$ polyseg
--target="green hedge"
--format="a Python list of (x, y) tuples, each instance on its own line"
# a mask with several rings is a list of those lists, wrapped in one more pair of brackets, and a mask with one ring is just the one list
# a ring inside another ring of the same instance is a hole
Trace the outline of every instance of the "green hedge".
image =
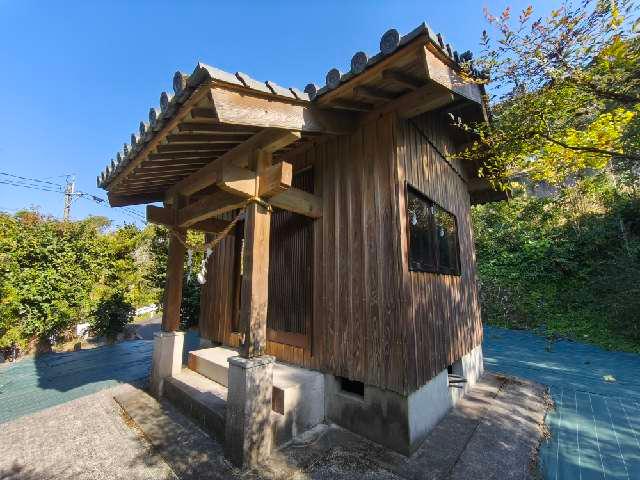
[[(94, 319), (99, 306), (115, 295), (119, 295), (124, 303), (136, 306), (159, 302), (161, 294), (159, 277), (163, 275), (164, 264), (154, 262), (151, 244), (154, 238), (161, 236), (153, 226), (142, 230), (130, 225), (111, 231), (107, 219), (100, 217), (91, 217), (81, 221), (64, 222), (29, 211), (11, 215), (0, 213), (0, 349), (16, 344), (25, 349), (30, 343), (65, 334), (78, 322)], [(104, 329), (111, 331), (111, 327), (103, 324)]]

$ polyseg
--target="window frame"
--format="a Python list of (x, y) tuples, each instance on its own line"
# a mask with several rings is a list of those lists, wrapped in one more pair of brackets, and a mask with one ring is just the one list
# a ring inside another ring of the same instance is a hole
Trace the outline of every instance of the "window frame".
[[(407, 249), (407, 264), (410, 272), (417, 272), (460, 277), (462, 275), (461, 258), (460, 235), (457, 216), (433, 200), (409, 182), (405, 182), (405, 210), (407, 230), (406, 232), (408, 248)], [(445, 269), (440, 266), (440, 261), (439, 246), (436, 227), (432, 228), (432, 243), (435, 247), (431, 253), (431, 263), (434, 267), (420, 267), (411, 263), (411, 230), (412, 226), (410, 222), (409, 211), (409, 194), (411, 193), (426, 203), (434, 206), (452, 217), (454, 222), (455, 230), (455, 244), (456, 260), (454, 269)]]

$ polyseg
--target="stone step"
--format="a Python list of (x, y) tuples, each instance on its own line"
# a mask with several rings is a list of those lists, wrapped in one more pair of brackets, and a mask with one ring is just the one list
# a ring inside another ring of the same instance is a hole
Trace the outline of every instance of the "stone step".
[(180, 410), (191, 418), (204, 430), (222, 442), (225, 434), (225, 421), (227, 389), (221, 385), (185, 367), (178, 375), (167, 379), (164, 386), (164, 396)]
[(150, 442), (154, 449), (172, 469), (180, 480), (194, 480), (206, 478), (234, 478), (233, 472), (224, 458), (223, 449), (223, 444), (210, 436), (189, 418), (165, 400), (158, 401), (142, 390), (136, 390), (117, 395), (113, 398), (122, 408), (129, 425), (135, 426), (143, 433), (146, 440)]
[(238, 355), (238, 351), (227, 347), (215, 347), (202, 349), (189, 352), (188, 367), (192, 370), (216, 382), (225, 387), (228, 387), (228, 358)]
[[(275, 362), (273, 370), (272, 419), (274, 430), (274, 438), (278, 446), (323, 421), (325, 417), (324, 404), (324, 376), (319, 372)], [(221, 389), (228, 386), (228, 358), (239, 354), (236, 350), (224, 347), (214, 347), (190, 352), (188, 365), (190, 369), (220, 385)]]

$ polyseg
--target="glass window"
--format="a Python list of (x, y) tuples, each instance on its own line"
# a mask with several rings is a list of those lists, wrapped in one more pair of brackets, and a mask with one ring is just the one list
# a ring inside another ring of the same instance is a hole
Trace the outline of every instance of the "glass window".
[(409, 270), (456, 275), (460, 275), (459, 252), (459, 245), (457, 229), (457, 222), (455, 216), (432, 201), (412, 187), (407, 186), (407, 214), (409, 233)]

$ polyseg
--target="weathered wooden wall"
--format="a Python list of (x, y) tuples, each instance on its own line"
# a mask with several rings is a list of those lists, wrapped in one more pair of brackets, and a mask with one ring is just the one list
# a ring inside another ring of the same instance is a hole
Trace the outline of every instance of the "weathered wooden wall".
[[(470, 201), (460, 161), (445, 162), (438, 151), (448, 157), (456, 149), (446, 132), (445, 119), (434, 115), (425, 114), (408, 121), (397, 121), (395, 130), (399, 184), (408, 183), (457, 217), (459, 235), (461, 276), (408, 271), (407, 243), (406, 190), (400, 189), (401, 221), (401, 242), (405, 289), (409, 294), (406, 298), (408, 315), (415, 328), (415, 377), (408, 378), (410, 389), (421, 386), (481, 342), (482, 330), (476, 280), (475, 253), (470, 215)], [(436, 146), (429, 144), (425, 136)]]
[[(438, 160), (409, 124), (390, 113), (364, 125), (354, 135), (333, 138), (286, 159), (298, 170), (314, 166), (315, 193), (323, 198), (323, 215), (313, 226), (313, 320), (309, 349), (268, 342), (268, 352), (283, 360), (403, 393), (414, 390), (473, 347), (481, 336), (475, 285), (474, 255), (469, 220), (469, 198), (464, 185), (442, 161)], [(462, 277), (408, 272), (406, 252), (405, 177), (410, 183), (457, 216), (460, 230)], [(234, 252), (232, 239), (224, 240), (209, 262), (209, 280), (202, 297), (201, 332), (204, 337), (230, 345), (237, 345), (237, 339), (231, 331)], [(443, 137), (445, 131), (423, 118), (418, 121), (428, 126), (432, 135)], [(437, 138), (443, 148), (448, 147), (444, 138)]]

